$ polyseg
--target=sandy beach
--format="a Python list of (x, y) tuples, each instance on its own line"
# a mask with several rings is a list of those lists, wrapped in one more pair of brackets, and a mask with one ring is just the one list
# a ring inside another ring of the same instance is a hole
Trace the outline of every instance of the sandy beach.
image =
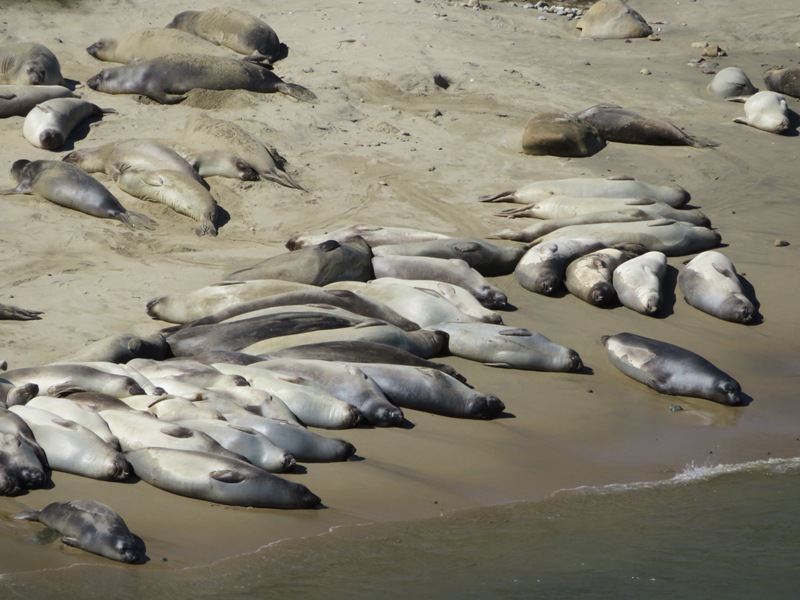
[[(694, 42), (717, 44), (728, 54), (706, 61), (743, 68), (759, 89), (766, 67), (800, 63), (797, 1), (754, 2), (713, 0), (630, 3), (659, 31), (657, 40), (580, 40), (574, 21), (509, 2), (481, 1), (482, 8), (426, 0), (309, 2), (240, 0), (235, 6), (267, 20), (291, 50), (274, 68), (277, 75), (311, 89), (320, 99), (314, 106), (281, 94), (194, 91), (180, 104), (165, 106), (134, 95), (109, 95), (78, 86), (86, 100), (118, 112), (81, 128), (58, 153), (34, 148), (22, 137), (22, 116), (0, 120), (0, 190), (15, 186), (8, 171), (17, 159), (60, 159), (69, 151), (127, 138), (179, 138), (186, 118), (199, 112), (234, 121), (276, 148), (287, 161), (287, 171), (307, 192), (268, 183), (209, 177), (212, 192), (228, 216), (216, 238), (194, 236), (194, 222), (164, 207), (128, 196), (104, 175), (97, 176), (126, 207), (159, 221), (156, 230), (130, 230), (120, 222), (90, 217), (27, 195), (3, 196), (0, 242), (0, 302), (45, 312), (39, 321), (0, 321), (0, 357), (12, 368), (41, 365), (70, 356), (92, 341), (117, 333), (151, 334), (168, 325), (146, 315), (145, 302), (160, 294), (190, 290), (219, 281), (225, 273), (286, 251), (283, 245), (292, 234), (329, 231), (355, 224), (413, 227), (453, 235), (483, 237), (504, 227), (526, 227), (523, 219), (509, 221), (494, 214), (509, 205), (478, 203), (478, 196), (517, 188), (537, 180), (628, 175), (651, 183), (683, 185), (723, 238), (721, 248), (753, 291), (764, 321), (750, 327), (718, 320), (687, 305), (674, 283), (686, 257), (670, 257), (665, 311), (656, 319), (623, 308), (597, 309), (570, 295), (552, 298), (525, 291), (511, 275), (492, 279), (516, 309), (502, 313), (505, 323), (535, 330), (579, 352), (588, 372), (569, 374), (498, 369), (454, 357), (440, 359), (458, 368), (475, 388), (503, 399), (507, 413), (494, 421), (464, 421), (407, 410), (408, 428), (319, 431), (355, 444), (358, 459), (336, 464), (312, 464), (286, 477), (303, 483), (323, 499), (324, 509), (305, 511), (231, 508), (169, 494), (143, 483), (106, 483), (54, 472), (54, 488), (0, 500), (0, 575), (80, 565), (108, 565), (108, 560), (63, 546), (30, 543), (42, 526), (9, 518), (21, 510), (77, 498), (92, 498), (114, 507), (146, 545), (149, 562), (123, 569), (168, 571), (205, 565), (256, 550), (275, 541), (313, 536), (337, 527), (434, 517), (462, 509), (542, 499), (563, 488), (666, 478), (689, 464), (731, 463), (800, 454), (800, 320), (797, 315), (800, 141), (796, 131), (780, 136), (732, 122), (744, 109), (710, 95), (706, 88), (712, 77), (689, 63), (701, 54)], [(82, 0), (7, 2), (0, 21), (0, 36), (40, 42), (53, 50), (70, 85), (79, 85), (107, 66), (84, 51), (101, 37), (167, 24), (178, 11), (214, 7), (214, 1)], [(521, 154), (522, 129), (533, 111), (578, 111), (599, 103), (612, 103), (673, 122), (688, 132), (720, 142), (716, 149), (612, 144), (590, 158), (572, 159)], [(704, 400), (664, 397), (625, 377), (610, 364), (599, 337), (625, 331), (659, 339), (696, 351), (738, 380), (750, 402), (733, 409)]]

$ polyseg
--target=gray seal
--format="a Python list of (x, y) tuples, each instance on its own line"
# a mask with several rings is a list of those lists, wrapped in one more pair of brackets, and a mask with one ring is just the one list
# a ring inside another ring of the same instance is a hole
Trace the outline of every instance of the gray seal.
[(580, 38), (605, 39), (621, 39), (646, 37), (652, 34), (652, 29), (638, 12), (628, 6), (624, 0), (599, 0), (589, 8), (578, 22), (577, 28), (581, 30)]
[(684, 348), (665, 342), (629, 333), (622, 333), (615, 335), (601, 337), (612, 364), (626, 375), (644, 384), (662, 394), (686, 396), (706, 399), (730, 406), (737, 406), (742, 404), (741, 386), (738, 382), (704, 358)]
[(14, 519), (37, 521), (48, 527), (57, 531), (62, 535), (61, 542), (113, 560), (128, 563), (138, 563), (144, 560), (144, 550), (142, 541), (131, 532), (121, 516), (108, 506), (94, 500), (75, 500), (67, 502), (53, 502), (39, 511), (31, 509), (15, 515)]
[(115, 219), (133, 229), (140, 227), (151, 229), (158, 225), (155, 221), (144, 215), (125, 209), (115, 197), (98, 181), (77, 167), (60, 161), (40, 160), (32, 161), (21, 159), (12, 164), (11, 173), (14, 179), (18, 182), (16, 188), (0, 191), (0, 195), (21, 194), (37, 194), (51, 202), (95, 217)]
[(613, 286), (617, 296), (623, 305), (642, 314), (653, 315), (661, 309), (662, 303), (662, 284), (667, 266), (666, 256), (662, 252), (652, 251), (624, 262), (616, 267), (613, 273)]
[(522, 258), (515, 269), (514, 274), (519, 283), (527, 290), (546, 295), (552, 295), (558, 292), (564, 279), (567, 267), (572, 261), (586, 254), (603, 248), (607, 245), (591, 237), (572, 237), (566, 236), (546, 241), (530, 248)]
[(76, 98), (75, 94), (67, 88), (59, 85), (0, 85), (0, 118), (5, 118), (13, 116), (26, 116), (37, 104), (56, 98)]
[(21, 42), (0, 44), (0, 84), (39, 85), (63, 85), (64, 81), (57, 58), (49, 49), (39, 43)]
[(38, 104), (26, 115), (23, 125), (23, 134), (26, 140), (36, 147), (51, 150), (56, 150), (63, 146), (73, 129), (80, 123), (89, 118), (117, 112), (113, 109), (104, 109), (90, 102), (77, 98), (54, 98)]
[(312, 103), (318, 99), (311, 91), (297, 84), (285, 82), (265, 66), (240, 60), (192, 54), (172, 54), (131, 64), (105, 69), (87, 80), (87, 85), (94, 90), (112, 94), (141, 94), (163, 104), (173, 104), (185, 100), (187, 92), (197, 88), (212, 90), (225, 90), (240, 89), (263, 93), (283, 93), (301, 101)]
[(524, 129), (521, 144), (523, 154), (538, 156), (542, 155), (564, 157), (589, 157), (597, 153), (606, 146), (606, 141), (598, 130), (591, 124), (580, 120), (569, 114), (557, 112), (536, 113), (530, 117)]
[(764, 73), (764, 80), (766, 85), (769, 90), (797, 98), (800, 98), (800, 66), (794, 66), (785, 68), (777, 67), (771, 68)]
[(752, 302), (744, 293), (736, 269), (728, 257), (718, 251), (705, 251), (689, 261), (678, 276), (678, 285), (687, 303), (704, 312), (721, 319), (738, 323), (749, 323), (754, 319), (756, 311)]
[(758, 91), (747, 76), (743, 69), (736, 67), (726, 67), (715, 74), (708, 86), (709, 92), (718, 97), (728, 100), (736, 98), (751, 96)]

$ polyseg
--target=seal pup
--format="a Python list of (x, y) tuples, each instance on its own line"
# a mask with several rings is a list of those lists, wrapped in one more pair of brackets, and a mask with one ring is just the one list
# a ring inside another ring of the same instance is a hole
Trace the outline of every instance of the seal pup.
[(599, 0), (588, 9), (577, 23), (581, 38), (606, 39), (621, 39), (646, 37), (652, 34), (652, 30), (640, 13), (629, 7), (624, 0)]
[(634, 257), (633, 253), (614, 248), (606, 248), (585, 255), (569, 263), (565, 273), (565, 284), (567, 289), (571, 294), (592, 305), (603, 307), (610, 306), (618, 298), (613, 285), (613, 273), (621, 264)]
[(629, 333), (621, 333), (600, 338), (612, 363), (626, 375), (644, 384), (662, 394), (686, 396), (707, 399), (726, 405), (735, 406), (742, 404), (741, 388), (738, 382), (704, 358), (684, 348), (661, 341)]
[(127, 65), (108, 68), (93, 76), (85, 82), (91, 89), (112, 94), (141, 94), (163, 104), (172, 104), (180, 102), (186, 98), (186, 93), (194, 89), (223, 90), (240, 89), (263, 93), (282, 93), (304, 102), (314, 103), (318, 98), (311, 91), (297, 84), (285, 82), (265, 66), (239, 60), (193, 54), (172, 54)]
[(780, 134), (788, 130), (790, 126), (790, 122), (786, 100), (782, 95), (772, 91), (760, 91), (748, 98), (744, 103), (745, 116), (735, 118), (733, 122), (746, 125), (772, 133)]
[(261, 178), (252, 166), (234, 152), (214, 148), (200, 147), (191, 147), (185, 142), (179, 142), (163, 139), (159, 142), (170, 148), (186, 161), (202, 177), (217, 176), (238, 179), (244, 181), (257, 181)]
[(216, 225), (218, 210), (217, 202), (206, 187), (198, 183), (195, 179), (180, 172), (166, 169), (141, 171), (122, 166), (116, 181), (120, 189), (137, 198), (166, 205), (178, 213), (190, 217), (201, 224), (194, 229), (196, 235), (201, 236), (205, 235), (216, 236), (218, 232)]
[(14, 516), (15, 519), (37, 521), (61, 534), (61, 542), (110, 559), (127, 563), (140, 563), (144, 557), (140, 540), (131, 532), (121, 516), (105, 504), (92, 500), (73, 500), (66, 502), (56, 502), (49, 504), (40, 510), (28, 509)]
[(622, 263), (613, 271), (613, 286), (617, 296), (623, 305), (642, 314), (653, 315), (661, 309), (662, 301), (662, 283), (666, 270), (667, 264), (666, 257), (662, 252), (651, 251)]
[(748, 97), (758, 92), (742, 68), (736, 67), (726, 67), (715, 74), (708, 86), (709, 92), (716, 96), (726, 100), (731, 100), (743, 97)]
[(514, 272), (516, 279), (527, 290), (546, 295), (553, 295), (558, 291), (563, 281), (568, 264), (579, 257), (602, 248), (607, 245), (593, 238), (586, 237), (576, 238), (565, 237), (554, 239), (534, 246), (528, 250), (519, 262)]
[(64, 81), (57, 58), (49, 49), (38, 43), (22, 42), (0, 43), (0, 84), (39, 85), (63, 85)]
[(606, 141), (599, 131), (590, 123), (584, 122), (567, 113), (553, 112), (537, 113), (530, 117), (524, 128), (521, 145), (523, 154), (538, 156), (545, 155), (563, 157), (591, 157), (606, 146)]
[(13, 116), (26, 116), (37, 104), (56, 98), (77, 98), (75, 94), (67, 88), (59, 85), (0, 85), (0, 118), (7, 118)]
[(328, 233), (294, 235), (285, 244), (288, 250), (295, 250), (318, 244), (331, 239), (335, 240), (341, 243), (350, 241), (356, 237), (361, 237), (372, 247), (390, 244), (400, 244), (450, 238), (449, 235), (410, 228), (400, 227), (355, 225), (334, 231)]
[(721, 319), (738, 323), (751, 323), (756, 313), (753, 303), (745, 296), (735, 268), (730, 259), (720, 252), (709, 250), (698, 255), (688, 262), (678, 276), (678, 286), (689, 304), (702, 311)]
[(144, 215), (125, 209), (115, 197), (98, 181), (79, 168), (60, 161), (40, 160), (32, 161), (21, 159), (13, 163), (11, 170), (12, 177), (17, 181), (17, 186), (11, 189), (0, 191), (0, 195), (23, 194), (36, 194), (51, 202), (95, 217), (115, 219), (123, 223), (131, 229), (141, 227), (153, 229), (157, 224), (154, 220)]
[(64, 144), (71, 131), (80, 123), (89, 118), (118, 112), (114, 109), (105, 109), (87, 101), (77, 98), (55, 98), (36, 105), (26, 116), (23, 125), (23, 134), (26, 140), (36, 147), (51, 150), (57, 150)]
[(797, 98), (800, 98), (800, 66), (793, 66), (791, 67), (774, 67), (766, 71), (763, 76), (766, 85), (769, 90)]
[(255, 54), (267, 57), (270, 62), (275, 62), (288, 56), (288, 47), (280, 41), (275, 31), (264, 21), (247, 12), (231, 8), (214, 8), (203, 11), (183, 11), (175, 16), (165, 28), (182, 30), (219, 45), (225, 46), (241, 54)]
[[(214, 118), (202, 112), (188, 117), (184, 131), (184, 137), (190, 144), (204, 148), (219, 149), (230, 152), (251, 166), (261, 179), (271, 181), (290, 188), (303, 190), (302, 186), (278, 166), (273, 152), (263, 143), (240, 126), (232, 122)], [(195, 157), (195, 165), (198, 171), (208, 172), (209, 167), (208, 163), (213, 161), (214, 154), (209, 155), (201, 150)]]
[(715, 147), (720, 144), (714, 141), (689, 135), (671, 123), (658, 119), (642, 115), (613, 104), (598, 104), (575, 114), (575, 119), (593, 126), (606, 141), (635, 144), (677, 146), (708, 147)]
[(40, 315), (44, 314), (43, 311), (25, 309), (10, 305), (0, 303), (0, 320), (36, 320), (41, 319)]
[(640, 198), (663, 202), (675, 207), (682, 206), (690, 200), (690, 194), (678, 185), (654, 185), (626, 176), (607, 178), (575, 178), (534, 182), (517, 189), (479, 197), (480, 202), (510, 202), (528, 204), (543, 200), (551, 196), (603, 197), (610, 198)]

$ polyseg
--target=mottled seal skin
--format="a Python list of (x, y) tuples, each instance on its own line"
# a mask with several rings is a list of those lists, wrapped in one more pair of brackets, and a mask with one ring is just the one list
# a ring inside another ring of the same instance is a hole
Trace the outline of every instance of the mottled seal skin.
[(0, 44), (0, 84), (39, 85), (63, 85), (64, 81), (57, 58), (49, 49), (38, 43), (21, 42)]
[(219, 45), (225, 46), (241, 54), (256, 54), (265, 56), (272, 62), (285, 58), (288, 54), (288, 47), (280, 41), (275, 31), (265, 22), (246, 12), (231, 8), (214, 8), (203, 11), (185, 11), (176, 15), (166, 28), (182, 30)]
[(622, 333), (601, 338), (612, 364), (625, 374), (662, 394), (686, 396), (706, 399), (730, 406), (738, 406), (743, 402), (740, 384), (704, 358), (684, 348), (664, 342), (630, 333)]
[(753, 304), (744, 293), (733, 263), (722, 253), (715, 251), (705, 251), (689, 261), (678, 277), (678, 285), (686, 300), (691, 306), (718, 318), (733, 322), (746, 324), (753, 321), (756, 311)]
[(104, 109), (90, 102), (77, 98), (55, 98), (36, 105), (26, 116), (23, 125), (23, 136), (35, 147), (51, 150), (57, 150), (65, 143), (72, 130), (80, 123), (89, 118), (117, 112), (113, 109)]
[(735, 118), (733, 122), (746, 125), (772, 133), (780, 134), (788, 130), (790, 126), (787, 102), (781, 94), (773, 91), (760, 91), (747, 99), (744, 103), (745, 116)]
[(546, 295), (555, 294), (559, 289), (563, 281), (568, 264), (581, 256), (605, 247), (604, 243), (588, 237), (578, 238), (563, 237), (554, 239), (534, 246), (527, 251), (518, 264), (514, 272), (515, 276), (524, 289)]
[(103, 38), (86, 48), (87, 53), (99, 60), (127, 64), (137, 61), (150, 59), (173, 53), (192, 53), (205, 54), (223, 57), (232, 57), (230, 51), (190, 33), (176, 29), (152, 28), (125, 34), (118, 38)]
[(578, 120), (573, 115), (557, 112), (545, 112), (531, 116), (525, 126), (522, 138), (522, 152), (527, 155), (541, 156), (542, 155), (564, 157), (589, 157), (597, 153), (606, 146), (606, 141), (601, 134), (592, 124)]
[(646, 37), (652, 34), (652, 29), (638, 12), (631, 8), (622, 0), (599, 0), (589, 8), (578, 22), (581, 38), (606, 39), (621, 39)]
[(738, 67), (726, 67), (715, 74), (708, 86), (709, 92), (718, 97), (728, 100), (736, 98), (751, 96), (758, 91), (752, 83), (744, 71)]
[(313, 103), (318, 99), (311, 91), (299, 85), (285, 82), (266, 67), (241, 60), (190, 54), (172, 54), (127, 65), (108, 68), (91, 77), (86, 83), (91, 89), (112, 94), (141, 94), (163, 104), (173, 104), (184, 100), (188, 91), (198, 88), (216, 90), (240, 89), (263, 93), (283, 93), (305, 102)]
[(688, 135), (671, 123), (654, 118), (645, 116), (612, 104), (599, 104), (575, 114), (577, 120), (592, 125), (605, 140), (613, 142), (636, 144), (678, 146), (683, 145), (695, 147), (714, 147), (720, 145), (716, 142)]
[(666, 257), (662, 252), (651, 251), (622, 263), (613, 271), (613, 286), (617, 296), (623, 305), (642, 314), (653, 315), (661, 309), (662, 303), (662, 283), (667, 267)]
[(401, 244), (450, 238), (449, 235), (410, 228), (360, 225), (354, 225), (349, 227), (327, 233), (315, 234), (307, 234), (292, 236), (286, 243), (287, 250), (295, 250), (310, 246), (316, 245), (328, 240), (335, 240), (341, 243), (350, 241), (356, 237), (362, 237), (372, 248), (389, 244)]
[(764, 80), (766, 85), (769, 90), (797, 98), (800, 98), (800, 66), (794, 66), (783, 68), (778, 67), (767, 70), (764, 74)]
[(37, 521), (62, 534), (61, 542), (113, 560), (128, 563), (142, 563), (145, 557), (142, 543), (130, 530), (120, 515), (108, 506), (94, 500), (75, 500), (67, 502), (53, 502), (39, 511), (31, 509), (18, 514), (15, 519)]
[(76, 98), (75, 94), (67, 88), (59, 85), (0, 85), (0, 118), (5, 118), (13, 116), (26, 116), (37, 104), (56, 98)]
[(16, 188), (0, 191), (0, 195), (21, 194), (36, 194), (55, 204), (93, 216), (118, 220), (133, 230), (138, 227), (151, 229), (158, 225), (155, 221), (144, 215), (125, 209), (119, 202), (102, 184), (82, 170), (70, 164), (59, 161), (40, 160), (32, 161), (21, 159), (12, 164), (11, 174), (18, 183)]
[(585, 255), (569, 263), (565, 273), (565, 285), (571, 294), (595, 306), (606, 307), (612, 305), (618, 298), (613, 286), (613, 272), (620, 264), (636, 256), (632, 253), (613, 248), (606, 248)]

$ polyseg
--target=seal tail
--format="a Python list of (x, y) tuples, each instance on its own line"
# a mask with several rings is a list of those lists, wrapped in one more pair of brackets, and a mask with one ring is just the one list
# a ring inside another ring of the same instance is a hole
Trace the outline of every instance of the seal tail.
[(699, 148), (712, 147), (717, 147), (720, 145), (719, 142), (714, 141), (707, 138), (691, 136), (688, 136), (688, 138), (691, 142), (690, 146)]
[(480, 196), (478, 199), (479, 202), (516, 202), (515, 190), (508, 190), (492, 195), (488, 195)]
[(297, 84), (283, 82), (276, 85), (276, 91), (286, 94), (299, 100), (304, 102), (313, 103), (317, 102), (318, 100), (317, 96), (312, 92), (306, 88)]
[(304, 187), (301, 185), (288, 174), (282, 171), (277, 171), (274, 173), (259, 173), (259, 176), (263, 179), (271, 181), (289, 188), (297, 189), (302, 191), (306, 191)]
[(116, 218), (132, 229), (143, 228), (150, 230), (154, 229), (159, 223), (143, 214), (131, 211), (127, 211), (124, 213), (120, 213)]
[(211, 236), (216, 237), (218, 233), (217, 229), (213, 223), (213, 219), (209, 216), (204, 216), (201, 220), (201, 224), (197, 227), (196, 227), (194, 231), (196, 235), (201, 236), (207, 234)]
[(20, 520), (39, 521), (39, 515), (40, 511), (33, 509), (27, 509), (11, 517), (16, 520)]

